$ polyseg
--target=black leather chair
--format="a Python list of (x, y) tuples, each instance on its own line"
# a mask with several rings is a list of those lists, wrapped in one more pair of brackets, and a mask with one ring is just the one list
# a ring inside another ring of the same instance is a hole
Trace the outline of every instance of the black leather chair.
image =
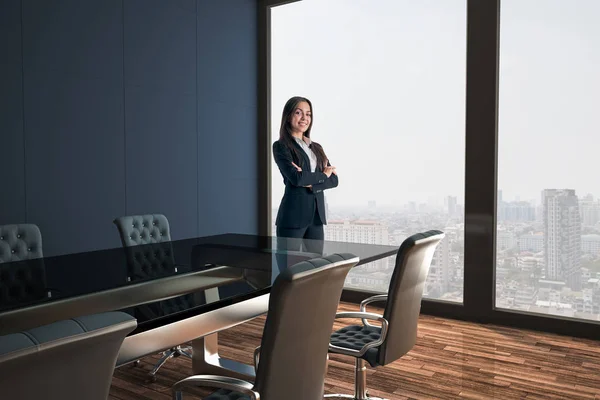
[[(360, 312), (339, 312), (335, 318), (362, 318), (362, 325), (347, 326), (333, 333), (329, 350), (332, 353), (348, 355), (356, 358), (355, 375), (355, 395), (331, 394), (324, 398), (366, 400), (384, 400), (379, 398), (368, 396), (366, 385), (366, 362), (372, 367), (383, 366), (400, 358), (414, 346), (417, 336), (417, 327), (423, 290), (435, 250), (438, 244), (444, 237), (444, 233), (435, 229), (410, 236), (400, 246), (387, 295), (376, 295), (364, 300), (360, 306)], [(383, 316), (366, 312), (366, 305), (375, 302), (386, 302)], [(370, 324), (367, 320), (376, 320), (381, 323), (381, 327)]]
[[(170, 229), (168, 220), (163, 214), (148, 214), (146, 215), (135, 215), (116, 218), (113, 222), (117, 227), (126, 256), (128, 269), (128, 278), (130, 282), (171, 274), (177, 270), (171, 240)], [(151, 304), (136, 307), (139, 317), (151, 315), (155, 317), (160, 317), (176, 309), (187, 309), (195, 300), (193, 294), (189, 294)], [(192, 358), (192, 348), (187, 346), (178, 346), (167, 350), (149, 373), (148, 377), (150, 381), (155, 381), (158, 370), (171, 358), (181, 356)]]
[(0, 225), (0, 307), (18, 303), (24, 303), (41, 299), (47, 297), (49, 291), (46, 285), (45, 268), (42, 247), (42, 238), (39, 228), (33, 224)]
[(11, 225), (0, 225), (0, 263), (19, 261), (39, 258), (43, 258), (42, 245), (42, 237), (39, 228), (33, 224), (15, 224)]
[(2, 399), (36, 400), (40, 399), (55, 400), (107, 400), (119, 350), (126, 335), (137, 326), (135, 318), (121, 312), (107, 312), (57, 322), (23, 332), (0, 336), (0, 391)]
[(113, 221), (119, 232), (121, 242), (126, 252), (129, 280), (139, 280), (171, 273), (177, 268), (174, 257), (171, 241), (170, 228), (167, 218), (161, 214), (125, 216), (117, 218)]
[(182, 390), (191, 387), (212, 387), (221, 389), (205, 398), (206, 400), (319, 400), (323, 398), (329, 339), (345, 278), (350, 269), (360, 260), (352, 254), (335, 254), (329, 256), (301, 262), (278, 274), (271, 291), (268, 312), (260, 348), (255, 354), (256, 377), (254, 384), (234, 378), (209, 375), (200, 375), (189, 377), (178, 382), (173, 387), (173, 399), (178, 400), (183, 399)]

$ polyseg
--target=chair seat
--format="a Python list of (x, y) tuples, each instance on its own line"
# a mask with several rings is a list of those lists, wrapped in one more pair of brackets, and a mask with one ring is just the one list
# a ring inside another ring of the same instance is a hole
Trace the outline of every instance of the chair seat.
[(218, 391), (213, 393), (207, 397), (204, 398), (204, 400), (250, 400), (250, 397), (244, 394), (224, 389), (219, 389)]
[[(333, 345), (355, 350), (360, 350), (368, 343), (378, 340), (381, 334), (381, 328), (372, 326), (354, 325), (350, 325), (334, 332), (331, 336), (330, 343)], [(369, 348), (361, 358), (367, 361), (373, 367), (378, 366), (377, 359), (379, 347)]]

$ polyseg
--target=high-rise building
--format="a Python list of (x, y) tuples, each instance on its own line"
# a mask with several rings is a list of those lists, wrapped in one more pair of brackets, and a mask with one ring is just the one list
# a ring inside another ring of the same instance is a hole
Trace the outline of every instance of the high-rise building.
[(408, 212), (411, 213), (416, 213), (417, 211), (417, 206), (416, 202), (412, 201), (408, 203)]
[(585, 254), (591, 254), (596, 256), (600, 256), (600, 235), (596, 234), (581, 235), (582, 252)]
[(512, 202), (502, 202), (498, 203), (498, 221), (507, 221), (522, 222), (531, 221), (535, 220), (535, 207), (531, 204), (527, 202), (523, 201), (516, 201)]
[(544, 254), (546, 274), (546, 279), (565, 282), (571, 289), (579, 289), (580, 285), (581, 251), (581, 224), (578, 200), (574, 190), (566, 189), (544, 189), (542, 195), (544, 234)]
[[(333, 220), (328, 222), (324, 227), (324, 235), (326, 241), (350, 242), (354, 243), (375, 244), (389, 245), (389, 239), (388, 226), (378, 221), (364, 220)], [(377, 271), (385, 271), (389, 269), (389, 262), (386, 258), (370, 263), (366, 264), (360, 269), (372, 272)]]
[(522, 251), (540, 252), (544, 250), (544, 234), (541, 232), (531, 232), (526, 234), (519, 236), (518, 241), (519, 250)]
[(593, 196), (589, 194), (579, 201), (581, 220), (583, 226), (593, 226), (599, 222), (600, 222), (600, 202), (594, 200)]
[(362, 220), (355, 220), (351, 221), (347, 220), (331, 220), (325, 227), (325, 240), (344, 242), (362, 243), (369, 244), (380, 244), (387, 245), (389, 242), (388, 227), (384, 224), (378, 221)]
[(517, 246), (517, 240), (515, 234), (512, 232), (504, 230), (498, 230), (496, 237), (497, 242), (496, 247), (497, 251), (501, 251), (510, 250)]
[(446, 205), (446, 210), (449, 216), (455, 216), (457, 213), (457, 197), (455, 196), (447, 196), (445, 201)]

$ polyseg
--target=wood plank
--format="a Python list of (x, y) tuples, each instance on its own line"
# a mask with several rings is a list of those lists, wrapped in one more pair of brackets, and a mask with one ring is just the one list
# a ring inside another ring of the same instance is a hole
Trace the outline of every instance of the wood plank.
[[(367, 386), (371, 395), (395, 400), (490, 399), (568, 400), (589, 399), (600, 400), (600, 342), (490, 325), (484, 325), (429, 316), (420, 316), (417, 343), (408, 354), (387, 366), (367, 369)], [(173, 383), (191, 374), (191, 360), (182, 356), (168, 361), (158, 373), (156, 383), (146, 382), (147, 374), (161, 356), (157, 354), (144, 358), (139, 367), (125, 366), (115, 371), (109, 400), (171, 400), (170, 388)], [(246, 363), (251, 365), (254, 348), (260, 344), (265, 317), (261, 317), (221, 333), (219, 339), (221, 355)], [(332, 354), (325, 382), (325, 393), (352, 393), (354, 385), (354, 358)], [(204, 398), (210, 391), (196, 389), (184, 398), (191, 400)], [(348, 324), (357, 324), (359, 320), (337, 320), (333, 329), (338, 329)], [(338, 311), (358, 310), (358, 305), (342, 303)], [(382, 314), (382, 309), (370, 306), (369, 311)]]

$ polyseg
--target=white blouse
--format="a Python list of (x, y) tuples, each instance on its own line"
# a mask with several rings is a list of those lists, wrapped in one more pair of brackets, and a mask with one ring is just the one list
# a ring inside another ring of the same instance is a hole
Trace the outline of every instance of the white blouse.
[(297, 143), (301, 146), (304, 151), (308, 156), (309, 157), (310, 163), (311, 172), (315, 173), (317, 162), (317, 158), (313, 151), (310, 149), (308, 144), (302, 139), (300, 139), (296, 137), (294, 137)]

